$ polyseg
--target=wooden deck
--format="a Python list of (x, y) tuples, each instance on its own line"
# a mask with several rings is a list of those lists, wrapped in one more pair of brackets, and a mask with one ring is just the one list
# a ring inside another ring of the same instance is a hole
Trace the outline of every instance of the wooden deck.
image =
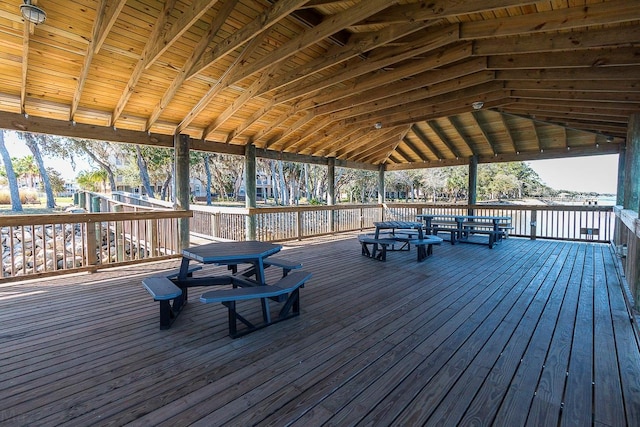
[(385, 264), (361, 256), (355, 235), (338, 237), (288, 244), (283, 255), (301, 260), (314, 277), (302, 291), (302, 315), (233, 341), (226, 334), (227, 313), (222, 305), (201, 305), (198, 290), (190, 291), (190, 302), (170, 330), (158, 330), (158, 307), (140, 285), (141, 278), (178, 265), (173, 261), (45, 280), (0, 285), (0, 422), (1, 426), (190, 425), (371, 425), (640, 426), (640, 358), (638, 338), (625, 305), (614, 256), (607, 245), (510, 238), (490, 251), (486, 246), (442, 244), (426, 262), (415, 263), (415, 252), (390, 253)]

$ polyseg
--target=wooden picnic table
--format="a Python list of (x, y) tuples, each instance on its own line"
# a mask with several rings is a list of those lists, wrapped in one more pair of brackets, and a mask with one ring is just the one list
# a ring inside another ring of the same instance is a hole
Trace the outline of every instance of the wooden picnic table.
[[(165, 277), (153, 277), (143, 280), (143, 285), (160, 305), (160, 329), (167, 329), (180, 313), (188, 298), (188, 288), (199, 286), (232, 285), (232, 288), (221, 288), (206, 292), (199, 298), (202, 303), (221, 303), (229, 310), (229, 335), (234, 338), (300, 314), (299, 288), (311, 277), (311, 273), (300, 271), (290, 273), (291, 269), (300, 269), (302, 264), (277, 257), (269, 260), (270, 256), (280, 251), (282, 246), (270, 243), (257, 241), (215, 242), (182, 250), (182, 260), (179, 272)], [(237, 301), (245, 301), (259, 299), (262, 306), (262, 322), (250, 320), (239, 314), (236, 305)], [(211, 264), (226, 265), (231, 273), (206, 276), (192, 277), (192, 272), (201, 266), (189, 266), (194, 261), (201, 264)], [(265, 268), (269, 266), (280, 266), (283, 270), (283, 276), (274, 284), (266, 284)], [(271, 316), (268, 300), (284, 303), (275, 320)], [(245, 270), (238, 272), (238, 264), (251, 264)], [(238, 331), (237, 322), (245, 326), (244, 330)]]
[[(373, 222), (376, 229), (375, 233), (373, 237), (363, 236), (359, 236), (359, 240), (362, 246), (362, 254), (369, 257), (383, 261), (386, 261), (386, 251), (389, 250), (393, 251), (410, 250), (411, 244), (416, 246), (418, 262), (422, 261), (432, 254), (432, 245), (439, 244), (443, 241), (436, 236), (425, 236), (422, 222), (400, 221), (384, 221), (382, 222)], [(390, 230), (387, 236), (380, 233), (382, 232)], [(398, 249), (394, 248), (396, 243), (401, 244)], [(367, 248), (369, 244), (373, 245), (371, 251)], [(381, 251), (378, 250), (380, 245)]]
[(475, 215), (457, 215), (435, 214), (420, 214), (415, 217), (424, 221), (425, 233), (436, 235), (440, 232), (449, 232), (451, 244), (458, 242), (462, 242), (479, 243), (469, 240), (469, 236), (475, 234), (484, 234), (489, 236), (488, 244), (491, 249), (495, 243), (502, 240), (505, 235), (507, 230), (511, 227), (511, 216)]

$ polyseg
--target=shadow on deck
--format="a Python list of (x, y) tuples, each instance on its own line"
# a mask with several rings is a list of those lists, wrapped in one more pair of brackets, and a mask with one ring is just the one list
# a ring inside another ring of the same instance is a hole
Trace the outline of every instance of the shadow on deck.
[[(638, 339), (624, 301), (616, 260), (608, 245), (511, 239), (490, 250), (486, 246), (442, 244), (426, 262), (415, 263), (415, 252), (390, 252), (385, 263), (362, 257), (355, 234), (336, 237), (286, 244), (285, 255), (301, 260), (314, 277), (301, 292), (302, 315), (232, 341), (227, 335), (227, 313), (222, 305), (201, 305), (197, 288), (190, 292), (190, 302), (170, 330), (158, 330), (158, 306), (141, 287), (142, 278), (179, 265), (177, 261), (140, 265), (95, 273), (0, 285), (0, 350), (2, 363), (0, 369), (0, 425), (220, 425), (354, 425), (565, 425), (640, 425), (640, 357)], [(221, 266), (197, 271), (196, 275), (207, 274)], [(259, 317), (259, 303), (254, 306), (252, 313)]]

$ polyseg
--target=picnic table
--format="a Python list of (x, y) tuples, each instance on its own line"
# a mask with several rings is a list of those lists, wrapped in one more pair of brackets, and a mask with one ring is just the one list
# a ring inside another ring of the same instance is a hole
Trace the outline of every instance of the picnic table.
[(384, 221), (382, 222), (374, 222), (377, 231), (372, 235), (361, 235), (358, 237), (361, 244), (363, 255), (382, 261), (386, 261), (386, 251), (395, 251), (410, 250), (412, 244), (416, 247), (417, 255), (417, 261), (421, 262), (433, 253), (432, 245), (441, 243), (442, 239), (436, 236), (425, 236), (422, 223), (418, 222), (402, 221)]
[[(312, 275), (303, 271), (289, 272), (302, 267), (300, 263), (278, 258), (270, 261), (269, 257), (282, 249), (281, 245), (257, 241), (234, 241), (207, 244), (188, 248), (182, 251), (182, 261), (178, 273), (162, 277), (153, 277), (143, 280), (143, 285), (161, 304), (161, 329), (167, 329), (180, 312), (187, 300), (188, 289), (201, 286), (232, 285), (232, 287), (205, 292), (200, 298), (200, 302), (207, 303), (219, 302), (229, 309), (229, 336), (236, 337), (299, 314), (299, 289)], [(262, 323), (258, 324), (251, 322), (239, 314), (236, 308), (236, 301), (259, 299), (262, 305)], [(191, 265), (192, 261), (201, 264), (227, 265), (230, 274), (201, 275), (197, 277), (192, 277), (192, 272), (200, 267)], [(264, 269), (272, 265), (282, 267), (283, 277), (272, 285), (267, 284)], [(276, 320), (272, 320), (268, 302), (268, 299), (285, 303)], [(238, 320), (248, 327), (239, 334), (236, 324)], [(250, 264), (248, 268), (238, 272), (239, 264)]]
[(434, 214), (420, 214), (415, 217), (424, 221), (425, 234), (437, 235), (442, 232), (449, 233), (451, 245), (458, 242), (479, 243), (485, 244), (485, 241), (473, 241), (468, 238), (473, 235), (484, 235), (488, 236), (488, 247), (493, 249), (493, 245), (503, 240), (508, 234), (508, 230), (511, 229), (511, 216), (477, 215), (456, 215)]

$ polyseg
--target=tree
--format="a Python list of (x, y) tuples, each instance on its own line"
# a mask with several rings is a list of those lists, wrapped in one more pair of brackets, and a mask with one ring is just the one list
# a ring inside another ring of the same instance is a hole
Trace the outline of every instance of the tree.
[(36, 164), (37, 165), (46, 197), (47, 202), (46, 204), (48, 208), (55, 208), (55, 199), (48, 174), (47, 170), (46, 170), (40, 149), (40, 146), (46, 146), (46, 135), (42, 135), (29, 133), (20, 133), (21, 137), (24, 141), (32, 153)]
[(65, 191), (65, 181), (58, 171), (51, 168), (47, 168), (47, 172), (50, 179), (52, 189), (55, 194), (61, 193)]
[(212, 177), (210, 163), (210, 155), (207, 153), (203, 155), (203, 163), (205, 171), (206, 177), (206, 190), (207, 188), (206, 197), (206, 203), (209, 207), (212, 203), (211, 193), (212, 183)]
[(18, 185), (16, 176), (15, 174), (10, 156), (4, 142), (4, 132), (0, 129), (0, 154), (2, 157), (10, 190), (10, 196), (12, 208), (12, 211), (17, 212), (22, 212), (23, 210), (22, 204), (20, 198)]
[(113, 144), (103, 141), (99, 141), (84, 139), (67, 139), (70, 148), (78, 150), (87, 155), (93, 162), (97, 163), (100, 168), (104, 170), (110, 185), (110, 190), (114, 192), (117, 188), (116, 184), (114, 167), (112, 166), (113, 159), (118, 157), (117, 144)]
[(149, 175), (147, 167), (147, 163), (143, 156), (142, 157), (142, 152), (139, 145), (136, 145), (135, 148), (136, 154), (136, 158), (142, 184), (149, 198), (155, 198), (154, 192), (152, 187), (151, 187)]

